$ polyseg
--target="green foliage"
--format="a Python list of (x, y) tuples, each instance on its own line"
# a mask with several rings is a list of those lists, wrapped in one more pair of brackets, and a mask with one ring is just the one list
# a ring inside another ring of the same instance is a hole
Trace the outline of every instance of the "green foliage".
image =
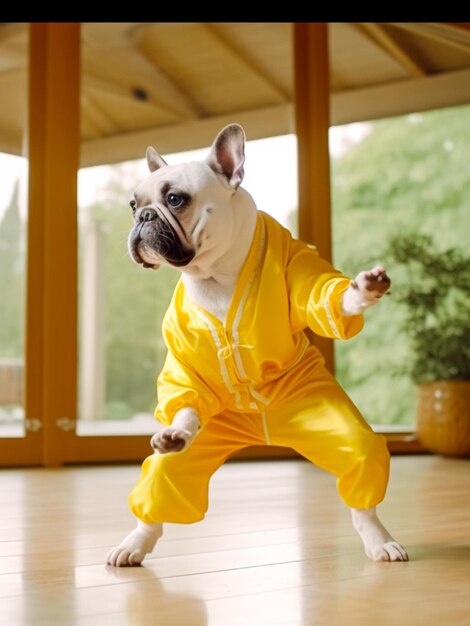
[(429, 236), (416, 233), (410, 233), (403, 235), (397, 235), (391, 238), (386, 254), (391, 262), (402, 265), (406, 271), (406, 280), (397, 287), (395, 300), (404, 305), (406, 313), (401, 327), (410, 339), (410, 356), (401, 371), (411, 376), (412, 380), (418, 383), (440, 380), (470, 380), (470, 258), (454, 247), (443, 252), (436, 249), (433, 239)]
[[(385, 247), (391, 236), (414, 232), (434, 236), (441, 246), (464, 250), (467, 244), (470, 227), (470, 170), (466, 165), (470, 160), (470, 107), (466, 106), (371, 122), (370, 132), (362, 141), (332, 163), (333, 221), (333, 245), (335, 265), (350, 276), (376, 263), (385, 263)], [(369, 421), (374, 424), (412, 424), (414, 416), (414, 384), (409, 375), (404, 373), (404, 365), (414, 356), (408, 335), (404, 330), (405, 308), (397, 299), (400, 286), (406, 286), (407, 274), (403, 265), (392, 262), (385, 266), (392, 279), (392, 295), (366, 313), (366, 326), (359, 336), (348, 342), (336, 342), (336, 366), (338, 379)]]

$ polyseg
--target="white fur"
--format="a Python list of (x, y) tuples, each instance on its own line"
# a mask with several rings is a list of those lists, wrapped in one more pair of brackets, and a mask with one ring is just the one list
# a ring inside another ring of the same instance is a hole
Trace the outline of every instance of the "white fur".
[[(343, 315), (349, 316), (361, 314), (368, 308), (378, 302), (386, 290), (385, 285), (380, 288), (380, 281), (386, 276), (385, 269), (381, 266), (375, 266), (370, 270), (360, 272), (356, 277), (343, 295), (341, 304)], [(378, 288), (376, 289), (370, 288), (375, 284)]]
[(147, 524), (137, 519), (137, 527), (116, 547), (110, 550), (107, 556), (107, 564), (110, 565), (120, 567), (140, 565), (146, 555), (152, 552), (158, 539), (162, 536), (163, 530), (162, 524)]
[(213, 233), (209, 223), (205, 228), (210, 234), (211, 239), (217, 239), (217, 244), (214, 254), (209, 257), (205, 255), (197, 255), (188, 268), (184, 268), (182, 273), (184, 285), (190, 299), (204, 308), (223, 322), (225, 321), (237, 280), (249, 251), (256, 227), (257, 211), (256, 206), (250, 195), (244, 189), (240, 188), (235, 195), (231, 195), (232, 210), (235, 217), (233, 227), (229, 230)]
[[(149, 167), (153, 173), (137, 188), (136, 193), (153, 200), (158, 196), (158, 185), (170, 178), (177, 188), (188, 190), (198, 200), (185, 224), (185, 232), (192, 232), (191, 240), (186, 243), (198, 248), (195, 257), (182, 271), (185, 288), (191, 300), (203, 307), (224, 322), (238, 277), (247, 255), (254, 235), (257, 213), (254, 201), (244, 189), (238, 187), (243, 175), (243, 146), (239, 144), (241, 134), (235, 128), (220, 142), (223, 130), (216, 139), (210, 157), (205, 162), (164, 166), (155, 150), (148, 151)], [(379, 520), (374, 508), (369, 510), (352, 509), (353, 524), (363, 541), (366, 554), (374, 560), (401, 561), (407, 560), (407, 553), (389, 534)], [(147, 553), (151, 552), (162, 533), (162, 524), (146, 524), (138, 520), (136, 529), (127, 536), (120, 545), (109, 552), (107, 562), (114, 566), (128, 566), (140, 564)], [(385, 271), (380, 265), (368, 271), (360, 273), (343, 295), (342, 308), (344, 315), (357, 315), (377, 302), (386, 290), (380, 282), (385, 276)], [(177, 442), (180, 449), (186, 449), (196, 437), (200, 424), (196, 412), (188, 407), (177, 412), (171, 426), (162, 428), (152, 439), (152, 444), (159, 453), (177, 452), (171, 449), (172, 441)], [(223, 175), (214, 173), (214, 163), (220, 157), (233, 160), (233, 172)], [(159, 266), (165, 260), (144, 247), (139, 253), (146, 262)], [(226, 145), (228, 154), (223, 154)]]
[(173, 451), (168, 449), (168, 446), (171, 441), (180, 440), (185, 443), (179, 452), (185, 450), (193, 441), (196, 436), (201, 425), (196, 410), (186, 407), (177, 412), (170, 427), (163, 428), (152, 437), (151, 444), (155, 451), (163, 454)]

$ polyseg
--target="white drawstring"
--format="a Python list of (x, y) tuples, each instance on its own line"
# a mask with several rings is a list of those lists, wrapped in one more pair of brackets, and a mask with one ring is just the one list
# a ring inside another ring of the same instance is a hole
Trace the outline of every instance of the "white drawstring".
[(219, 360), (226, 360), (233, 356), (234, 352), (239, 348), (254, 349), (254, 345), (242, 344), (237, 342), (233, 342), (235, 343), (225, 345), (218, 349), (217, 354)]

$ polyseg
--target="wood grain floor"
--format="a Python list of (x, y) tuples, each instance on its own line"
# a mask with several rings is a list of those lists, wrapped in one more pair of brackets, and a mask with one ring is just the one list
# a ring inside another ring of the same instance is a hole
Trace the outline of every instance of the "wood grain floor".
[(410, 552), (409, 563), (376, 563), (368, 561), (350, 524), (349, 514), (336, 495), (334, 479), (305, 462), (293, 460), (233, 463), (222, 468), (212, 482), (210, 511), (204, 522), (189, 526), (169, 525), (156, 553), (140, 568), (114, 569), (103, 566), (106, 553), (133, 525), (125, 500), (140, 470), (135, 466), (5, 470), (0, 473), (0, 625), (5, 626), (101, 626), (106, 623), (112, 626), (318, 626), (470, 625), (470, 461), (418, 456), (393, 458), (388, 500), (379, 508), (384, 521)]

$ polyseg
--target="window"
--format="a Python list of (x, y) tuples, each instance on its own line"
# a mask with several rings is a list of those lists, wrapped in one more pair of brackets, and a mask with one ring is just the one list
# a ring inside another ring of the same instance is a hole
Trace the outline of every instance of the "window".
[[(417, 232), (430, 234), (441, 248), (455, 246), (463, 248), (468, 244), (464, 233), (470, 232), (470, 173), (464, 165), (470, 158), (470, 131), (468, 125), (470, 107), (464, 106), (341, 127), (332, 131), (341, 140), (332, 156), (332, 206), (334, 264), (351, 276), (379, 262), (386, 262), (384, 251), (390, 236), (399, 233)], [(403, 309), (395, 302), (392, 284), (391, 295), (382, 302), (379, 309), (368, 312), (366, 326), (359, 336), (347, 342), (336, 342), (336, 375), (371, 424), (395, 428), (412, 427), (414, 423), (415, 386), (406, 374), (400, 373), (409, 351), (406, 336), (399, 330), (405, 315)], [(388, 266), (389, 273), (397, 286), (406, 278), (397, 267)]]
[(1, 153), (0, 158), (0, 375), (0, 437), (24, 437), (24, 408), (23, 404), (24, 382), (24, 346), (26, 263), (26, 192), (27, 162), (24, 158)]

